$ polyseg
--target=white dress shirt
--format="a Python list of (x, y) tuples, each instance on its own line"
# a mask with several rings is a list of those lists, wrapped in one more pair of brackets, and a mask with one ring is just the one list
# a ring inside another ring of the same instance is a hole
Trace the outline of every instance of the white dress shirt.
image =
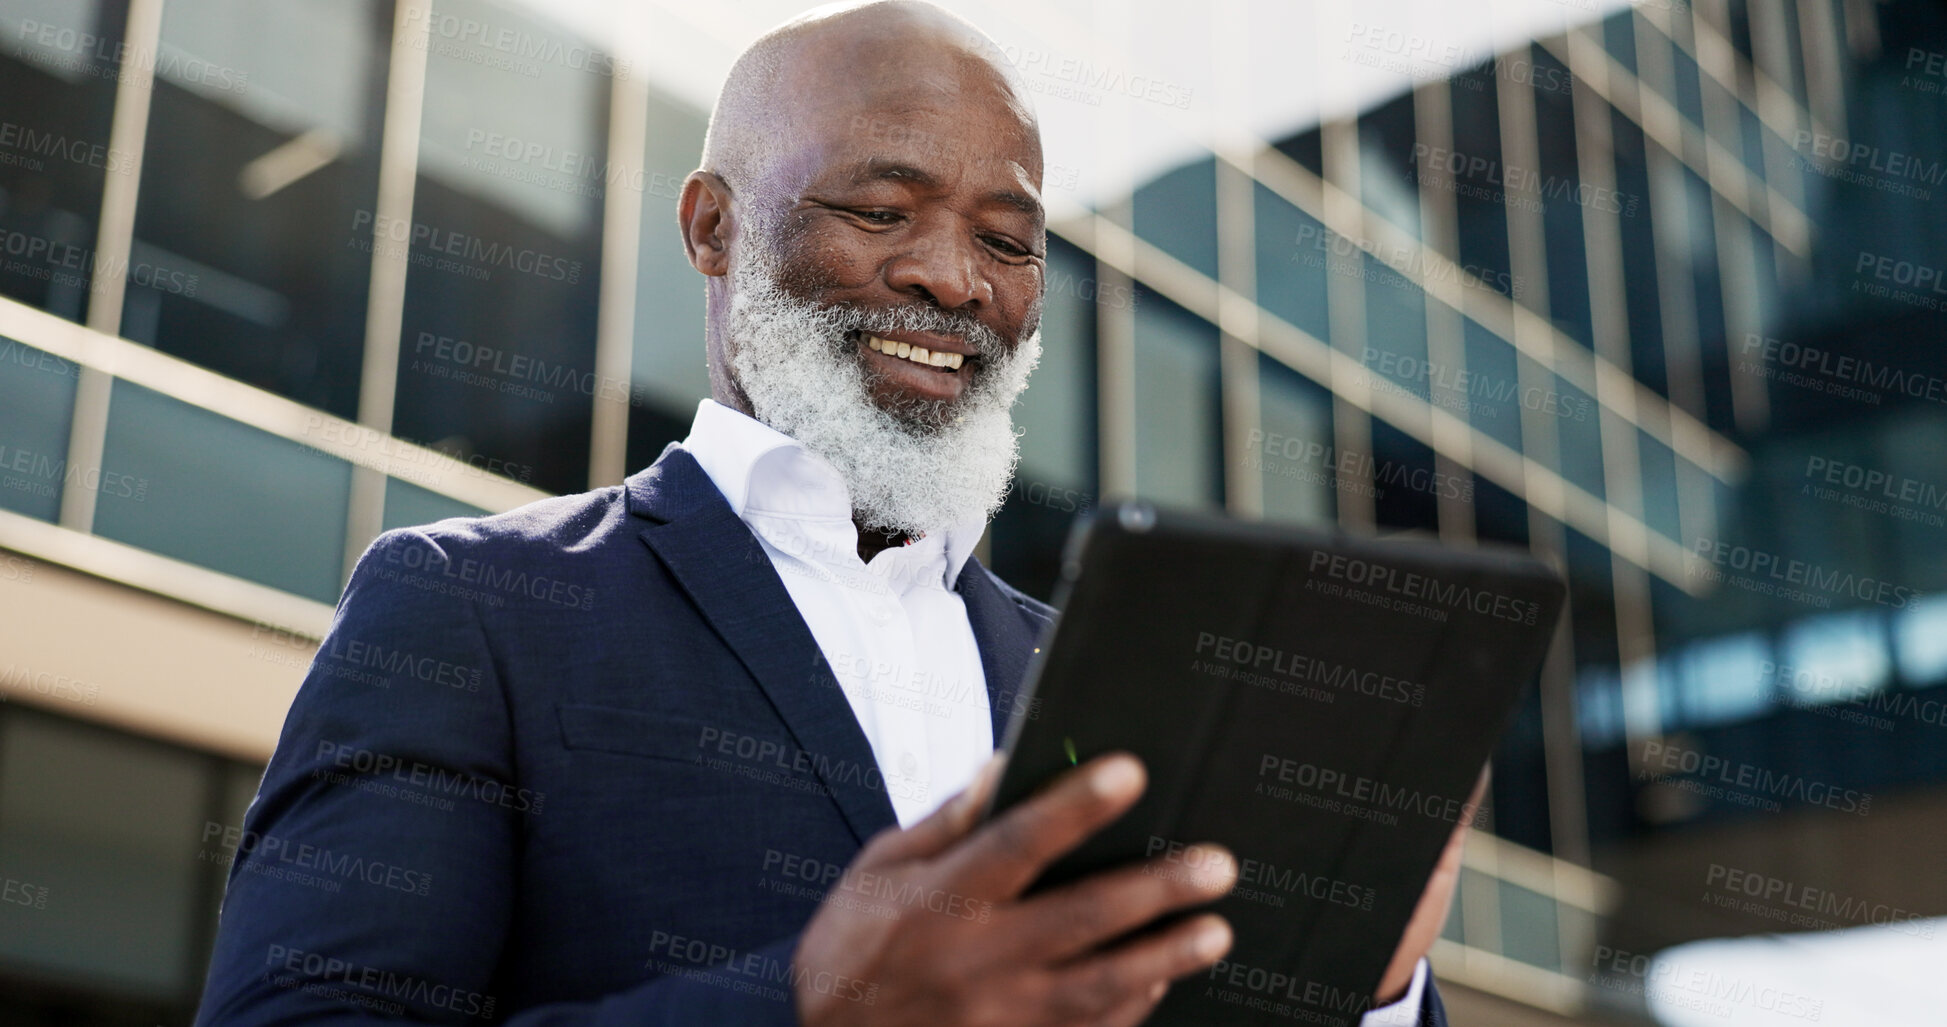
[(741, 413), (705, 399), (699, 405), (689, 436), (681, 443), (757, 537), (831, 667), (871, 747), (900, 826), (910, 826), (966, 786), (995, 748), (983, 667), (964, 604), (952, 587), (985, 527), (981, 518), (876, 554), (869, 564), (860, 560), (848, 489), (834, 466), (793, 439)]
[[(739, 412), (706, 399), (701, 401), (688, 436), (681, 442), (761, 544), (832, 669), (870, 745), (900, 825), (909, 827), (966, 786), (995, 748), (983, 667), (963, 601), (952, 588), (986, 525), (978, 518), (860, 561), (848, 487), (831, 464), (795, 440)], [(1361, 1027), (1415, 1027), (1428, 966), (1422, 959), (1405, 998), (1363, 1015)]]

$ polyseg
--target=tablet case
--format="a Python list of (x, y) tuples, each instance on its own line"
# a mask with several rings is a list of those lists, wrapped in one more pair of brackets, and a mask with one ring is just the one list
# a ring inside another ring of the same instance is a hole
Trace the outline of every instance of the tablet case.
[(1148, 767), (1150, 787), (1131, 811), (1049, 869), (1033, 890), (1154, 855), (1188, 872), (1185, 845), (1220, 841), (1240, 860), (1237, 888), (1213, 905), (1235, 928), (1234, 945), (1222, 964), (1177, 982), (1148, 1024), (1307, 1024), (1354, 1027), (1364, 1012), (1485, 762), (1549, 645), (1566, 590), (1561, 578), (1524, 552), (1500, 548), (1467, 549), (1245, 523), (1127, 503), (1103, 508), (1071, 536), (1057, 597), (1061, 612), (1029, 672), (1030, 692), (1010, 723), (1004, 747), (1011, 753), (993, 808), (1019, 802), (1062, 770), (1111, 749), (1134, 751)]

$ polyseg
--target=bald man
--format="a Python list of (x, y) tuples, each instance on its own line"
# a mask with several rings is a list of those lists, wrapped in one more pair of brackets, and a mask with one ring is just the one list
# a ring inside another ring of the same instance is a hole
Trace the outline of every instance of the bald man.
[[(1022, 86), (993, 43), (963, 21), (920, 2), (822, 8), (766, 34), (732, 68), (679, 206), (682, 239), (707, 288), (706, 351), (712, 386), (686, 438), (621, 486), (381, 535), (355, 569), (244, 823), (204, 833), (231, 871), (199, 1024), (263, 1025), (503, 1022), (514, 1025), (1140, 1024), (1178, 979), (1212, 973), (1230, 946), (1229, 927), (1202, 907), (1234, 884), (1236, 862), (1216, 847), (1022, 896), (1041, 870), (1132, 806), (1145, 786), (1142, 765), (1122, 753), (1093, 759), (984, 825), (978, 815), (997, 778), (994, 743), (1017, 710), (1027, 660), (1053, 611), (997, 580), (971, 553), (1006, 490), (1017, 456), (1010, 411), (1037, 359), (1046, 254), (1038, 128)], [(1461, 835), (1457, 832), (1376, 995), (1352, 1005), (1367, 1024), (1443, 1023), (1424, 962), (1452, 895)]]

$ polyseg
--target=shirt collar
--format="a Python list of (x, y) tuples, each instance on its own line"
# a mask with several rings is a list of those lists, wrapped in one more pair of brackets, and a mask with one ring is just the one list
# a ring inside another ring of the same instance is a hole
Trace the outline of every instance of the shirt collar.
[[(851, 528), (852, 510), (847, 485), (832, 464), (789, 436), (745, 414), (706, 398), (700, 402), (688, 436), (681, 443), (719, 490), (735, 515), (748, 523), (753, 514), (842, 520)], [(984, 519), (977, 517), (904, 547), (912, 552), (889, 550), (896, 562), (933, 558), (944, 559), (942, 586), (951, 591), (986, 527)], [(854, 543), (851, 550), (856, 552), (856, 529), (852, 527)]]

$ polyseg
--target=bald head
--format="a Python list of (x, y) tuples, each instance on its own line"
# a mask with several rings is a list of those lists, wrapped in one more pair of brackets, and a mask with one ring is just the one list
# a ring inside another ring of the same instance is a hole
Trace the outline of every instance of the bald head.
[[(802, 15), (762, 36), (739, 57), (721, 89), (706, 135), (702, 168), (720, 177), (751, 215), (762, 220), (810, 177), (823, 154), (838, 136), (933, 152), (934, 157), (961, 158), (998, 142), (1006, 156), (1029, 164), (1037, 189), (1042, 171), (1038, 128), (1020, 78), (997, 45), (972, 24), (936, 6), (916, 0), (877, 0), (829, 5)], [(953, 113), (972, 106), (999, 122), (1001, 139), (968, 139), (955, 124), (919, 125), (929, 111)]]

